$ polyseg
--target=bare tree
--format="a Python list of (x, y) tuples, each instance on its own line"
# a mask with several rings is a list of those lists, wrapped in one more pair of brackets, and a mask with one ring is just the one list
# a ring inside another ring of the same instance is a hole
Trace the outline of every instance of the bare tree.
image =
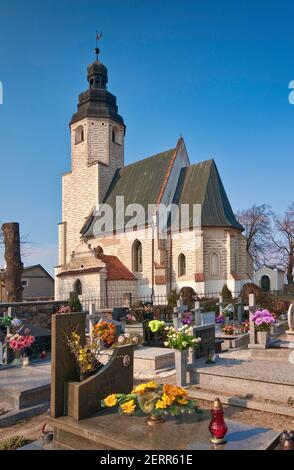
[[(20, 237), (20, 243), (21, 257), (22, 259), (32, 254), (32, 248), (31, 243), (29, 239), (29, 235), (25, 234)], [(4, 231), (0, 230), (0, 259), (4, 253), (4, 239), (3, 232)]]
[(255, 268), (258, 268), (268, 260), (272, 236), (272, 213), (271, 206), (265, 204), (260, 205), (254, 205), (250, 208), (237, 212), (236, 217), (239, 222), (245, 229), (243, 233), (247, 242), (246, 248), (248, 253), (252, 256)]
[(23, 290), (21, 277), (23, 269), (23, 264), (21, 260), (20, 246), (19, 223), (6, 223), (2, 225), (1, 230), (3, 234), (5, 249), (6, 272), (5, 279), (5, 286), (7, 293), (7, 302), (22, 302), (22, 294)]
[(274, 219), (274, 223), (276, 231), (276, 235), (272, 239), (276, 254), (279, 264), (285, 268), (287, 276), (288, 284), (293, 284), (294, 282), (293, 270), (294, 266), (294, 201), (289, 206), (285, 213), (283, 217), (275, 216)]

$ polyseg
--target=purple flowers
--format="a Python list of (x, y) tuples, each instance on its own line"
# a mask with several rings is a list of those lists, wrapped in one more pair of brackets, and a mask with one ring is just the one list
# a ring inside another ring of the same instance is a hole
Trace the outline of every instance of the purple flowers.
[(190, 312), (187, 312), (182, 314), (181, 323), (184, 325), (191, 325), (192, 323), (192, 316)]
[(217, 319), (215, 320), (217, 324), (223, 324), (225, 321), (225, 316), (221, 315), (219, 315), (215, 318)]
[(250, 316), (250, 319), (254, 322), (257, 331), (265, 331), (269, 330), (270, 326), (275, 323), (276, 323), (276, 318), (267, 310), (257, 310), (255, 313)]

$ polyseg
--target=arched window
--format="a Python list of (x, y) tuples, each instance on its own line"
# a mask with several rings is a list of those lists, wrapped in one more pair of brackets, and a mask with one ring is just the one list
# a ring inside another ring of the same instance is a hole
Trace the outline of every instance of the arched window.
[(270, 290), (270, 277), (266, 275), (264, 275), (261, 277), (260, 286), (263, 291), (269, 292)]
[(220, 274), (220, 259), (219, 255), (215, 252), (214, 251), (211, 255), (210, 260), (210, 274), (213, 276), (219, 276)]
[(186, 275), (186, 258), (184, 254), (182, 253), (181, 253), (178, 258), (178, 276), (180, 277)]
[(84, 126), (82, 125), (80, 125), (76, 128), (75, 133), (75, 144), (77, 144), (83, 141), (84, 141)]
[(132, 251), (132, 261), (133, 271), (136, 272), (142, 272), (142, 245), (140, 241), (139, 240), (135, 240), (133, 244)]
[(112, 128), (112, 142), (119, 144), (123, 143), (121, 141), (121, 134), (119, 128), (118, 128), (114, 126)]
[(78, 279), (77, 279), (74, 284), (74, 293), (75, 291), (78, 295), (82, 295), (82, 284), (80, 280)]

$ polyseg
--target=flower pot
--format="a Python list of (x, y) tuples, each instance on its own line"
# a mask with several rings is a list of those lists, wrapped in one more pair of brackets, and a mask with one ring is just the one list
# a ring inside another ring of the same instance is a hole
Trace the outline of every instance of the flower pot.
[(154, 416), (155, 415), (150, 415), (147, 419), (147, 424), (153, 426), (151, 425), (156, 425), (161, 424), (165, 422), (164, 417), (163, 419), (162, 415), (158, 415)]
[(257, 331), (257, 343), (261, 345), (266, 346), (268, 344), (269, 336), (268, 331)]

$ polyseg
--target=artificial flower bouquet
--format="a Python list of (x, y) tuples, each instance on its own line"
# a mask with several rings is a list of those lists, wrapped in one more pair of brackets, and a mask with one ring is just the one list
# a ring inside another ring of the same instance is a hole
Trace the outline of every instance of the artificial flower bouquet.
[(99, 338), (93, 336), (93, 338), (84, 345), (81, 342), (81, 338), (76, 330), (72, 330), (66, 339), (70, 350), (73, 355), (74, 355), (76, 362), (81, 381), (88, 377), (104, 365), (100, 362), (98, 358), (100, 353), (101, 347)]
[(191, 325), (192, 323), (192, 314), (189, 312), (184, 312), (182, 315), (181, 319), (181, 323), (184, 325)]
[(71, 313), (71, 309), (70, 306), (62, 305), (64, 306), (61, 306), (57, 312), (59, 314), (67, 313)]
[(188, 325), (184, 325), (177, 330), (171, 326), (164, 327), (167, 334), (166, 340), (164, 343), (165, 346), (180, 351), (184, 351), (191, 347), (193, 348), (197, 347), (202, 338), (195, 338), (193, 335), (193, 328)]
[(105, 347), (110, 347), (115, 343), (116, 339), (116, 326), (110, 322), (102, 321), (98, 323), (97, 323), (94, 328), (94, 334), (98, 336)]
[(101, 407), (118, 407), (118, 412), (121, 414), (134, 415), (139, 415), (143, 413), (148, 414), (151, 419), (151, 423), (157, 417), (162, 417), (162, 414), (179, 415), (185, 412), (192, 413), (197, 411), (198, 409), (197, 403), (193, 400), (188, 399), (186, 390), (178, 386), (166, 384), (162, 385), (153, 381), (140, 384), (133, 389), (131, 393), (127, 394), (112, 394), (106, 397), (101, 403)]
[(128, 345), (136, 345), (139, 343), (139, 339), (138, 336), (130, 334), (131, 333), (125, 333), (118, 336), (117, 341), (112, 346), (112, 347), (116, 347)]
[(148, 326), (152, 333), (155, 333), (161, 331), (165, 325), (165, 323), (164, 321), (156, 320), (151, 320), (150, 322), (149, 320)]
[(23, 352), (25, 349), (30, 348), (35, 341), (35, 337), (29, 334), (29, 331), (28, 334), (22, 335), (18, 334), (10, 335), (7, 336), (7, 342), (10, 348), (16, 352)]
[(223, 315), (219, 315), (215, 318), (217, 319), (215, 320), (217, 324), (221, 324), (225, 323), (225, 316)]
[(248, 320), (247, 320), (243, 322), (241, 326), (242, 328), (242, 332), (245, 333), (249, 332), (250, 328), (250, 325)]
[(127, 324), (132, 324), (137, 322), (137, 320), (135, 316), (136, 315), (131, 314), (133, 313), (128, 313), (125, 318)]
[(232, 325), (224, 325), (222, 329), (222, 332), (226, 335), (233, 335), (235, 330), (234, 326)]
[(267, 310), (258, 310), (253, 314), (251, 314), (250, 318), (254, 323), (256, 332), (257, 331), (269, 331), (271, 326), (276, 323), (276, 319), (274, 315)]

